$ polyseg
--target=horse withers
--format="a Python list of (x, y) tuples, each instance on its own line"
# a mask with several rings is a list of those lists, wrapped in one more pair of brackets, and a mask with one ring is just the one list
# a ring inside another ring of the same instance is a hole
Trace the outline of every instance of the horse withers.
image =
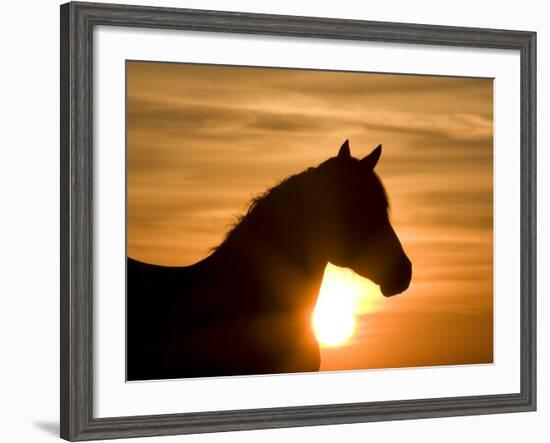
[(363, 159), (353, 158), (347, 140), (341, 147), (337, 156), (284, 180), (252, 201), (247, 212), (228, 233), (222, 243), (208, 257), (191, 266), (173, 267), (148, 264), (127, 258), (127, 380), (136, 380), (319, 371), (320, 351), (311, 326), (311, 319), (327, 262), (349, 268), (379, 285), (384, 296), (391, 296), (406, 290), (411, 280), (411, 265), (389, 221), (387, 194), (374, 169), (381, 155), (381, 145)]

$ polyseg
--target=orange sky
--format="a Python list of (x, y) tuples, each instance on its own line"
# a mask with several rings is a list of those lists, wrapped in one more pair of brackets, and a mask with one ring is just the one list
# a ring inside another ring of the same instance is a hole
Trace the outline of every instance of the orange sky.
[(286, 177), (335, 155), (342, 142), (348, 137), (354, 157), (363, 157), (381, 142), (385, 148), (377, 169), (390, 197), (392, 223), (413, 265), (413, 280), (407, 293), (388, 299), (374, 293), (373, 307), (360, 314), (355, 336), (345, 345), (322, 349), (322, 370), (479, 363), (492, 362), (493, 325), (492, 258), (493, 242), (492, 208), (493, 80), (421, 76), (353, 73), (158, 63), (127, 62), (128, 110), (128, 256), (151, 263), (189, 265), (205, 257), (211, 248), (218, 244), (252, 197)]

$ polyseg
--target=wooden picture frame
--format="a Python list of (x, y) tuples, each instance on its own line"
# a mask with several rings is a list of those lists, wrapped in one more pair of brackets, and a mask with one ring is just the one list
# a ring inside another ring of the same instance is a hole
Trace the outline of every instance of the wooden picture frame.
[[(532, 32), (302, 17), (89, 3), (69, 3), (61, 6), (61, 405), (61, 437), (70, 441), (302, 426), (528, 411), (536, 409), (536, 34)], [(521, 389), (519, 393), (477, 396), (357, 403), (158, 415), (99, 418), (93, 416), (93, 251), (93, 121), (92, 81), (93, 29), (99, 25), (128, 27), (237, 33), (308, 38), (338, 39), (477, 48), (509, 49), (519, 51), (521, 60), (521, 289), (520, 295), (521, 313)]]

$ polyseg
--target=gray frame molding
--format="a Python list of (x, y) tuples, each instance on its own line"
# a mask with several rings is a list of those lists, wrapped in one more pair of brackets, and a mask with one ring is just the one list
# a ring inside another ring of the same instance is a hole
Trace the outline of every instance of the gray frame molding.
[[(70, 441), (315, 425), (528, 411), (536, 410), (536, 33), (530, 32), (318, 18), (87, 3), (69, 3), (61, 6), (61, 304), (61, 437)], [(126, 417), (93, 418), (93, 339), (92, 328), (93, 224), (92, 63), (93, 28), (99, 25), (189, 30), (322, 38), (517, 50), (521, 58), (521, 330), (521, 392), (512, 394), (344, 404)]]

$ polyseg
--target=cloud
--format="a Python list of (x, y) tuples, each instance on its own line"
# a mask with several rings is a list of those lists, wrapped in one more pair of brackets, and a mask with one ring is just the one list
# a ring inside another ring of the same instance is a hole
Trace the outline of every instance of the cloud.
[(335, 155), (342, 142), (349, 137), (353, 155), (361, 158), (382, 142), (384, 152), (376, 170), (390, 194), (392, 223), (413, 263), (413, 280), (407, 293), (383, 302), (383, 308), (359, 319), (359, 332), (351, 346), (323, 350), (323, 368), (336, 369), (486, 362), (492, 360), (492, 254), (493, 80), (483, 79), (234, 67), (190, 64), (128, 62), (128, 121), (128, 255), (148, 262), (176, 265), (192, 264), (208, 255), (210, 248), (218, 244), (252, 197), (285, 178)]
[[(492, 225), (490, 200), (492, 159), (492, 81), (483, 79), (350, 73), (149, 63), (128, 63), (128, 156), (129, 220), (137, 239), (141, 229), (148, 229), (148, 235), (162, 239), (171, 223), (181, 230), (201, 231), (197, 241), (204, 242), (209, 231), (213, 245), (237, 214), (242, 212), (250, 198), (288, 175), (318, 164), (335, 153), (344, 138), (351, 138), (353, 155), (363, 156), (379, 143), (384, 143), (384, 153), (378, 171), (388, 188), (395, 211), (392, 217), (396, 224), (419, 232), (429, 226), (432, 232), (449, 231), (488, 232)], [(199, 259), (182, 253), (181, 260), (187, 262)], [(208, 209), (216, 209), (217, 218), (212, 216)], [(156, 254), (157, 260), (167, 251)]]

